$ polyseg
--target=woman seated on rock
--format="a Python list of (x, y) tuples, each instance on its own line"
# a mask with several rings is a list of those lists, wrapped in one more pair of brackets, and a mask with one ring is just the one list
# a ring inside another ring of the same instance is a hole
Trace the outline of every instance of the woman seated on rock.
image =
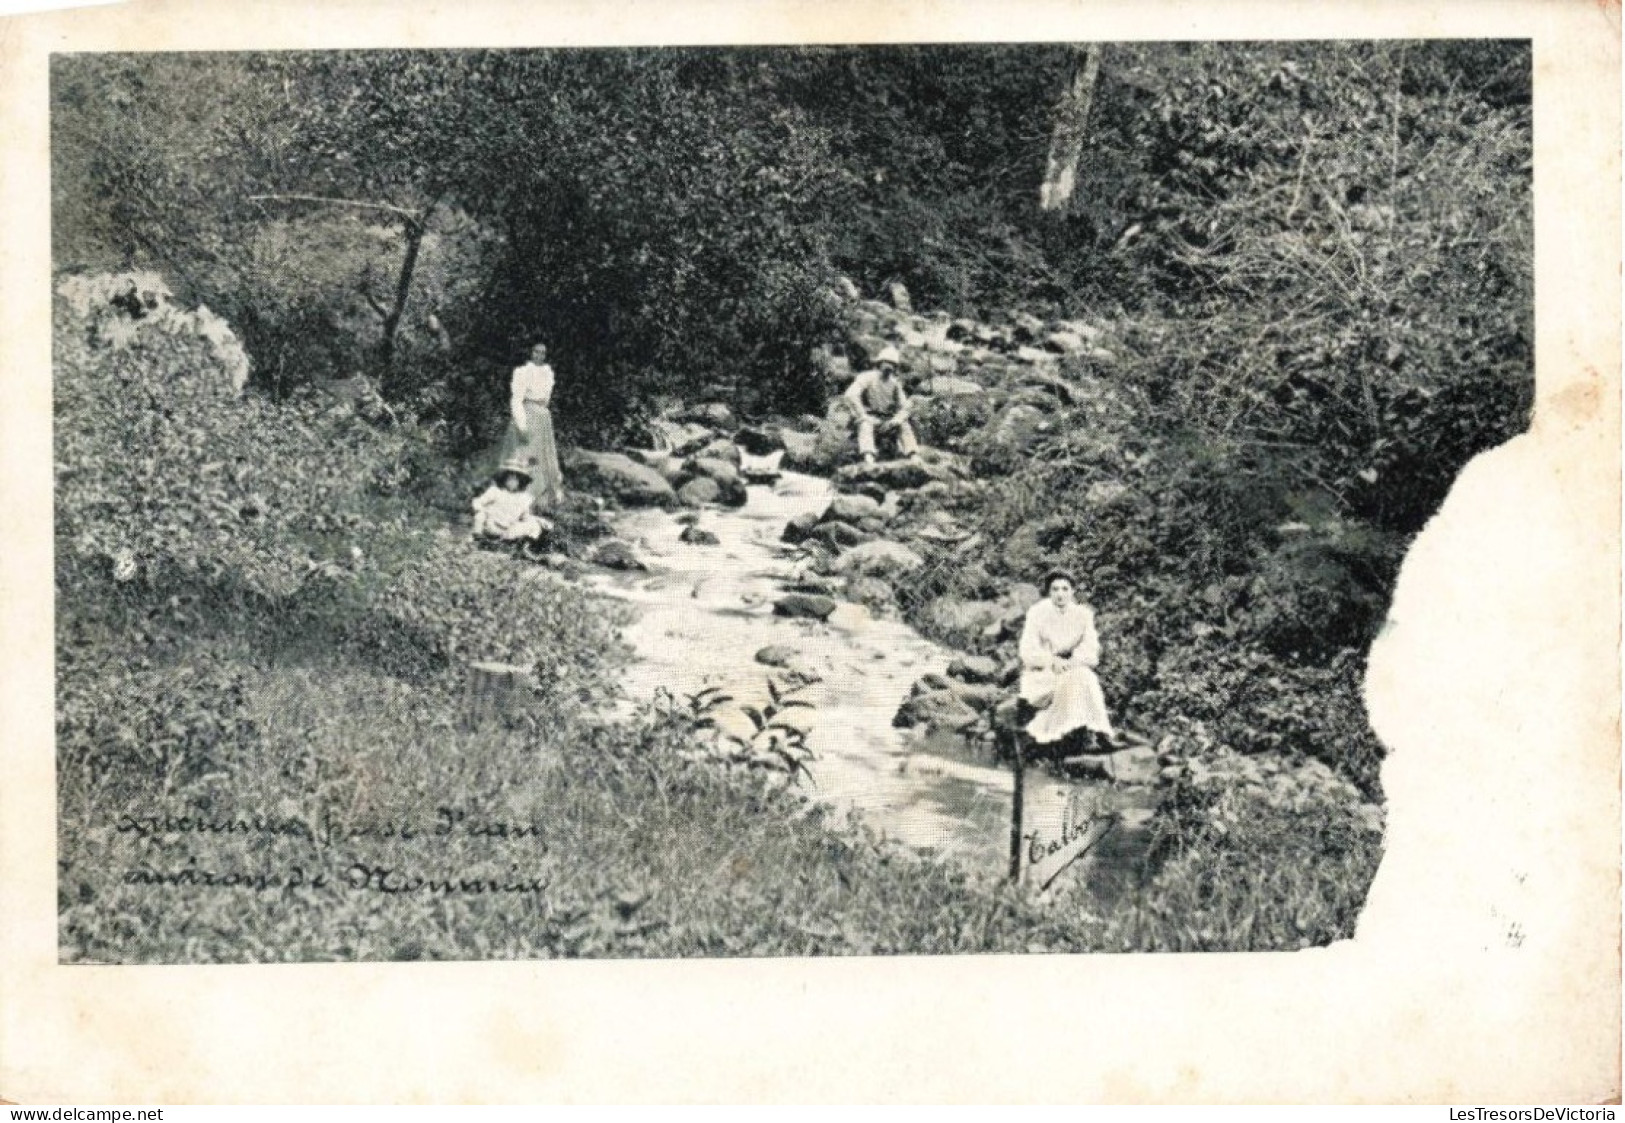
[(1100, 643), (1091, 607), (1075, 600), (1076, 582), (1071, 573), (1058, 569), (1047, 574), (1042, 583), (1046, 596), (1027, 611), (1019, 646), (1022, 669), (1019, 688), (1020, 698), (1038, 712), (1025, 729), (1038, 745), (1052, 745), (1065, 741), (1087, 752), (1092, 732), (1115, 748), (1116, 736), (1106, 711), (1103, 694), (1094, 670), (1100, 658)]
[(552, 525), (534, 511), (534, 496), (526, 490), (532, 478), (524, 466), (513, 460), (502, 464), (494, 475), (493, 482), (473, 503), (474, 519), (473, 531), (476, 539), (501, 542), (514, 542), (537, 547)]

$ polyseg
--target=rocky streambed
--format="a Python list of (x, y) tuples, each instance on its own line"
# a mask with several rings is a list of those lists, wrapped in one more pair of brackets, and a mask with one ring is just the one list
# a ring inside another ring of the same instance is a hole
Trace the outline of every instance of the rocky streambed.
[[(1009, 857), (1013, 774), (981, 738), (948, 732), (928, 723), (907, 729), (896, 726), (900, 708), (922, 696), (918, 684), (945, 681), (959, 654), (931, 642), (891, 615), (877, 614), (813, 571), (816, 554), (784, 541), (786, 526), (809, 525), (840, 500), (830, 480), (786, 472), (770, 485), (751, 486), (746, 504), (680, 514), (657, 508), (628, 509), (612, 517), (616, 538), (632, 545), (647, 569), (590, 577), (596, 588), (634, 607), (637, 620), (624, 632), (638, 659), (624, 680), (629, 696), (647, 700), (666, 692), (680, 700), (700, 695), (725, 699), (709, 710), (719, 742), (762, 742), (765, 724), (796, 732), (809, 755), (801, 788), (807, 796), (851, 816), (882, 837), (950, 858), (985, 877), (1004, 876)], [(1152, 793), (1145, 776), (1077, 781), (1029, 769), (1024, 788), (1026, 830), (1038, 852), (1088, 816), (1112, 817), (1115, 837), (1098, 845), (1121, 865), (1139, 860), (1133, 837), (1148, 816)], [(1096, 870), (1083, 874), (1120, 885), (1124, 870)]]

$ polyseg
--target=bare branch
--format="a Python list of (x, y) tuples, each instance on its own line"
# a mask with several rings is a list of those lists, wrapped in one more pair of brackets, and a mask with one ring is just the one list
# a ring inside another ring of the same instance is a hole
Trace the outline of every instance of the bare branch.
[(393, 213), (414, 224), (423, 221), (418, 213), (392, 204), (298, 194), (266, 194), (249, 196), (249, 201), (271, 201), (316, 203), (357, 208), (381, 210)]

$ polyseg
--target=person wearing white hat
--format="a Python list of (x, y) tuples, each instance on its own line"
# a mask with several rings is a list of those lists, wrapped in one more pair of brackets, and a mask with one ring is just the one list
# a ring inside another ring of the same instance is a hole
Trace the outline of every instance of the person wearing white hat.
[(918, 460), (918, 443), (909, 421), (909, 401), (897, 374), (901, 356), (895, 347), (887, 345), (876, 358), (876, 368), (862, 372), (854, 380), (844, 395), (856, 414), (858, 422), (858, 446), (865, 463), (875, 463), (877, 451), (877, 434), (886, 435), (901, 455), (911, 460)]
[(529, 543), (540, 542), (551, 525), (535, 512), (533, 495), (526, 489), (533, 479), (524, 462), (512, 458), (502, 464), (494, 474), (492, 485), (473, 502), (474, 514), (473, 529), (476, 539)]

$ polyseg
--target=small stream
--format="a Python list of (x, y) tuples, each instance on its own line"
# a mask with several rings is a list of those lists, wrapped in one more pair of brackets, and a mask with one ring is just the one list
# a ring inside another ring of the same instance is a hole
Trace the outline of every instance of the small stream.
[[(931, 738), (891, 727), (893, 716), (921, 674), (945, 671), (954, 653), (929, 641), (900, 621), (877, 618), (861, 605), (842, 603), (826, 622), (775, 617), (773, 601), (804, 574), (796, 549), (779, 541), (786, 522), (803, 512), (824, 510), (835, 493), (828, 480), (786, 472), (773, 486), (751, 486), (749, 502), (740, 509), (706, 509), (697, 525), (717, 536), (719, 545), (690, 545), (679, 540), (683, 527), (667, 510), (633, 509), (615, 517), (616, 534), (635, 545), (650, 572), (593, 576), (593, 587), (636, 608), (637, 619), (623, 634), (638, 658), (623, 680), (631, 698), (652, 699), (661, 687), (680, 697), (708, 687), (761, 682), (769, 670), (753, 658), (763, 646), (782, 644), (797, 650), (800, 662), (822, 677), (801, 695), (817, 706), (817, 723), (807, 737), (815, 758), (803, 790), (841, 815), (852, 813), (878, 835), (956, 861), (973, 874), (993, 878), (1007, 873), (1013, 784), (1011, 769), (994, 763), (982, 747), (951, 735)], [(1067, 878), (1084, 878), (1110, 896), (1129, 887), (1142, 849), (1149, 794), (1095, 782), (1067, 782), (1037, 769), (1027, 771), (1025, 796), (1027, 828), (1046, 840), (1059, 836), (1067, 802), (1118, 810), (1118, 824), (1095, 848), (1119, 869), (1087, 871), (1096, 861), (1081, 862)]]

